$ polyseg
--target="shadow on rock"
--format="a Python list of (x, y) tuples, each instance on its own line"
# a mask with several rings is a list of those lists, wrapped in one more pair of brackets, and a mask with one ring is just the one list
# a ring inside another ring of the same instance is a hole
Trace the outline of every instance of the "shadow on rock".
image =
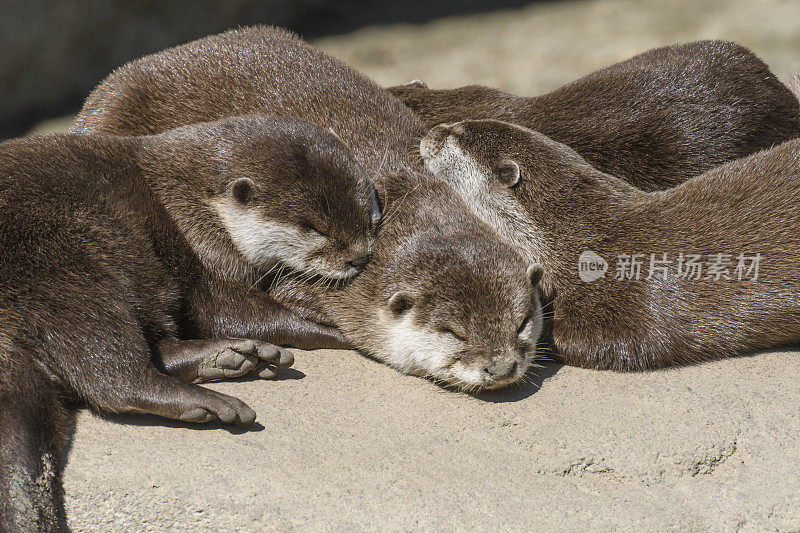
[(236, 378), (225, 380), (225, 382), (236, 383), (240, 383), (264, 381), (270, 382), (288, 380), (300, 380), (306, 377), (305, 373), (299, 370), (292, 368), (279, 368), (276, 377), (264, 380), (254, 375), (249, 374)]
[(184, 422), (147, 414), (126, 415), (122, 414), (111, 415), (95, 413), (100, 417), (111, 422), (125, 425), (145, 427), (153, 427), (157, 426), (175, 428), (181, 428), (204, 431), (213, 430), (224, 430), (232, 434), (239, 434), (264, 431), (265, 427), (257, 421), (248, 427), (227, 424), (223, 424), (218, 420), (211, 421), (206, 423), (196, 423)]

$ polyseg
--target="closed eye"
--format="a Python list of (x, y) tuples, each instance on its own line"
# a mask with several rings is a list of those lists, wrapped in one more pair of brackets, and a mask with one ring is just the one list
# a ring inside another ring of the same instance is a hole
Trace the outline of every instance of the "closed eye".
[(522, 337), (525, 332), (527, 329), (530, 323), (530, 316), (526, 317), (518, 329), (517, 332), (518, 337)]
[(457, 333), (450, 328), (444, 327), (439, 329), (440, 332), (446, 334), (450, 335), (459, 340), (463, 342), (467, 342), (466, 341), (465, 337)]
[(307, 232), (313, 233), (326, 238), (328, 237), (326, 233), (317, 227), (310, 223), (302, 223), (301, 226), (302, 229)]

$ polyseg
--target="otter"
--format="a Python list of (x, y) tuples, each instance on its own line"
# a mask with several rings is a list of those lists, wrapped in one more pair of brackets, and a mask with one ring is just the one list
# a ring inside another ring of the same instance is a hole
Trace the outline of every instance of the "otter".
[(364, 170), (338, 138), (324, 130), (296, 119), (245, 116), (185, 127), (148, 137), (123, 137), (64, 134), (0, 143), (0, 372), (0, 530), (54, 530), (66, 527), (61, 499), (62, 452), (79, 402), (108, 413), (147, 413), (188, 422), (253, 423), (257, 414), (241, 400), (201, 387), (195, 383), (250, 374), (262, 378), (274, 377), (276, 367), (292, 365), (292, 354), (277, 344), (310, 347), (346, 342), (338, 331), (307, 321), (262, 291), (251, 290), (250, 279), (279, 262), (288, 262), (300, 275), (340, 281), (361, 272), (375, 244), (375, 193)]
[(478, 219), (448, 185), (428, 175), (420, 161), (416, 143), (427, 130), (411, 111), (368, 78), (309, 45), (290, 32), (276, 28), (252, 27), (212, 36), (131, 62), (115, 71), (93, 91), (72, 127), (73, 132), (129, 135), (155, 133), (186, 124), (246, 113), (296, 117), (335, 131), (371, 175), (384, 214), (373, 258), (360, 275), (344, 286), (307, 283), (288, 275), (266, 281), (263, 287), (307, 318), (339, 328), (357, 349), (400, 370), (468, 390), (504, 386), (522, 378), (534, 358), (542, 321), (537, 289), (537, 266), (523, 264), (517, 254), (495, 236), (493, 230)]
[(800, 104), (794, 94), (774, 76), (767, 65), (744, 46), (725, 41), (700, 41), (654, 49), (588, 75), (545, 95), (529, 98), (515, 96), (490, 87), (470, 86), (453, 89), (431, 90), (421, 81), (388, 89), (423, 119), (428, 127), (470, 119), (496, 119), (518, 124), (537, 131), (574, 149), (596, 168), (626, 181), (645, 191), (667, 189), (719, 165), (800, 136)]
[(594, 168), (574, 150), (542, 134), (518, 125), (492, 120), (476, 120), (434, 127), (421, 143), (421, 152), (430, 170), (453, 185), (475, 212), (529, 260), (544, 266), (540, 286), (545, 299), (553, 302), (552, 333), (556, 352), (568, 364), (601, 369), (642, 370), (755, 352), (800, 340), (800, 270), (796, 259), (800, 251), (800, 218), (793, 200), (800, 196), (800, 140), (794, 140), (714, 169), (667, 191), (646, 192)]
[(465, 391), (500, 388), (521, 379), (535, 360), (544, 319), (537, 288), (541, 274), (540, 265), (527, 263), (474, 217), (446, 184), (420, 176), (394, 177), (386, 182), (387, 221), (381, 228), (375, 255), (365, 272), (353, 280), (343, 292), (304, 287), (294, 279), (285, 279), (278, 283), (274, 294), (279, 300), (294, 303), (294, 297), (313, 301), (332, 316), (349, 341), (363, 352), (407, 374), (422, 376)]

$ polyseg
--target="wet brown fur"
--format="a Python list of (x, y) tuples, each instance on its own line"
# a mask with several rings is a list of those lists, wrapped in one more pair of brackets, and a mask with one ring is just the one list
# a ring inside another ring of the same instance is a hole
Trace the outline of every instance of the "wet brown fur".
[(488, 87), (476, 86), (436, 90), (419, 83), (389, 88), (391, 92), (419, 115), (428, 126), (470, 119), (496, 119), (518, 124), (540, 132), (573, 148), (595, 167), (648, 191), (666, 189), (719, 165), (800, 136), (800, 105), (795, 95), (772, 74), (767, 65), (744, 46), (725, 41), (701, 41), (654, 49), (593, 73), (542, 96), (520, 97)]

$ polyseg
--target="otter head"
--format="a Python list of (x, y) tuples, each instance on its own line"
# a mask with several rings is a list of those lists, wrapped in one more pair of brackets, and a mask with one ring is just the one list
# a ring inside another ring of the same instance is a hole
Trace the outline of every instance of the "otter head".
[(384, 337), (379, 358), (406, 373), (426, 376), (443, 383), (467, 390), (498, 388), (520, 380), (534, 359), (543, 321), (537, 286), (542, 271), (536, 266), (526, 268), (520, 256), (503, 243), (480, 234), (443, 235), (438, 229), (415, 235), (400, 246), (386, 271), (377, 320)]
[(365, 169), (354, 158), (349, 150), (334, 133), (296, 119), (251, 116), (222, 120), (213, 130), (213, 156), (218, 164), (217, 172), (212, 172), (208, 202), (219, 218), (235, 247), (246, 261), (260, 269), (269, 269), (276, 265), (287, 266), (304, 274), (339, 280), (350, 278), (363, 269), (371, 258), (381, 211), (376, 192)]
[[(571, 198), (570, 189), (584, 177), (594, 175), (597, 171), (572, 149), (539, 133), (517, 125), (495, 120), (470, 120), (451, 124), (442, 124), (433, 128), (420, 143), (420, 151), (426, 166), (434, 175), (450, 184), (472, 210), (529, 261), (545, 262), (552, 245), (548, 240), (545, 224), (549, 224), (548, 216), (556, 202)], [(545, 285), (550, 281), (545, 272)]]

